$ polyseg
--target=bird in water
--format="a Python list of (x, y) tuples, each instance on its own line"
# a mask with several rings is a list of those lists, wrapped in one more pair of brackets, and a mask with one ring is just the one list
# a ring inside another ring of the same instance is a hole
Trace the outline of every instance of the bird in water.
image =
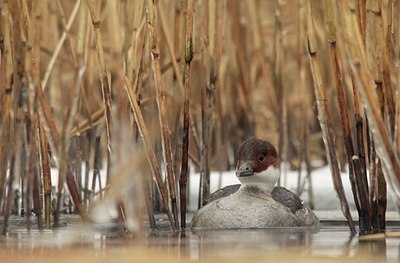
[(236, 174), (241, 184), (228, 186), (217, 191), (210, 196), (209, 203), (198, 210), (193, 217), (192, 222), (192, 228), (256, 228), (279, 227), (291, 227), (300, 226), (319, 227), (319, 218), (308, 208), (303, 207), (303, 201), (294, 193), (283, 187), (275, 186), (280, 177), (279, 168), (279, 163), (276, 149), (270, 142), (250, 137), (239, 148), (238, 159), (236, 169)]

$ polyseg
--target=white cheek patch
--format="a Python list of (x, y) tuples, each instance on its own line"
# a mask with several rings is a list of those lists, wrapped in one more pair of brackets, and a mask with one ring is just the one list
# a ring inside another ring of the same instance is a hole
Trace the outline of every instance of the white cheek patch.
[(279, 179), (280, 175), (280, 173), (279, 169), (272, 166), (270, 166), (270, 167), (263, 171), (259, 173), (254, 173), (254, 177), (255, 177), (263, 182), (271, 184), (275, 184)]
[(260, 183), (270, 185), (275, 185), (275, 183), (279, 180), (280, 174), (279, 169), (272, 166), (269, 167), (269, 168), (259, 173), (254, 173), (254, 175), (253, 176), (243, 177), (238, 177), (242, 184), (243, 183), (247, 184), (256, 183)]

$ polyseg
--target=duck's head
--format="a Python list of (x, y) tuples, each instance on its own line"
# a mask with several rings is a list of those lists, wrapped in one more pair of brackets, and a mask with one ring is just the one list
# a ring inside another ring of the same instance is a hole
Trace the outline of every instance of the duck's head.
[(242, 185), (262, 184), (266, 186), (273, 187), (279, 179), (279, 164), (276, 149), (270, 142), (257, 139), (255, 137), (251, 137), (242, 143), (239, 149), (238, 159), (236, 169), (236, 174)]

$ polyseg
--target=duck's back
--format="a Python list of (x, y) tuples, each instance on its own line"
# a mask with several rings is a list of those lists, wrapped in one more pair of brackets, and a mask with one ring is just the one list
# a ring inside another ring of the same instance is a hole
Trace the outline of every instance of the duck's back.
[(299, 224), (298, 220), (288, 208), (275, 201), (269, 196), (260, 197), (249, 192), (245, 191), (239, 191), (231, 195), (214, 201), (201, 208), (194, 216), (192, 220), (192, 227), (203, 228), (258, 228), (273, 227), (294, 226), (298, 226)]

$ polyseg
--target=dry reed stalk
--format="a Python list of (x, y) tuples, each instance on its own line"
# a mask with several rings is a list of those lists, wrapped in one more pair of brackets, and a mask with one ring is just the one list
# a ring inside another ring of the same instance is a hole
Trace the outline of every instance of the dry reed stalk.
[(387, 196), (387, 184), (385, 178), (381, 161), (378, 161), (377, 170), (376, 181), (376, 197), (374, 201), (374, 205), (373, 208), (375, 212), (373, 216), (372, 215), (373, 220), (372, 221), (375, 233), (376, 232), (384, 232), (386, 228), (386, 218)]
[(354, 7), (344, 0), (340, 0), (340, 5), (342, 13), (344, 25), (346, 30), (344, 35), (346, 42), (350, 47), (349, 50), (358, 52), (349, 52), (348, 56), (350, 57), (351, 65), (350, 65), (356, 79), (357, 87), (358, 87), (365, 106), (369, 122), (373, 128), (371, 130), (374, 136), (375, 142), (381, 146), (377, 148), (377, 153), (379, 157), (383, 162), (383, 166), (385, 171), (385, 176), (391, 184), (397, 195), (400, 196), (400, 165), (393, 148), (390, 138), (390, 133), (386, 128), (383, 120), (377, 98), (370, 82), (371, 74), (369, 71), (365, 47), (362, 40), (355, 14)]
[(16, 169), (16, 164), (15, 166), (17, 156), (17, 152), (20, 147), (20, 142), (18, 134), (19, 132), (18, 130), (17, 132), (13, 137), (14, 143), (11, 151), (10, 164), (9, 170), (8, 187), (6, 202), (4, 206), (4, 215), (3, 230), (3, 234), (6, 234), (8, 229), (8, 222), (10, 214), (12, 209), (11, 207), (14, 194), (13, 184), (14, 184)]
[(68, 159), (68, 151), (70, 147), (70, 142), (68, 134), (69, 134), (73, 124), (73, 120), (77, 111), (78, 103), (80, 92), (80, 85), (82, 76), (84, 72), (84, 68), (80, 68), (77, 73), (77, 77), (76, 82), (72, 88), (70, 102), (64, 119), (62, 132), (61, 137), (61, 143), (59, 151), (60, 161), (58, 185), (57, 202), (57, 207), (55, 219), (55, 225), (58, 225), (59, 221), (59, 215), (61, 207), (62, 201), (62, 193), (64, 188), (66, 169), (71, 169), (71, 165), (67, 165)]
[(385, 103), (384, 103), (387, 108), (387, 112), (389, 119), (390, 134), (392, 139), (394, 138), (395, 130), (395, 120), (396, 114), (394, 94), (392, 87), (389, 64), (388, 52), (388, 48), (386, 45), (383, 27), (383, 20), (381, 10), (382, 0), (375, 1), (371, 0), (367, 0), (366, 4), (367, 12), (369, 16), (369, 27), (371, 31), (370, 38), (371, 36), (370, 43), (374, 46), (373, 67), (374, 79), (377, 86), (383, 85), (383, 96)]
[(151, 182), (150, 177), (151, 175), (147, 176), (146, 175), (143, 179), (144, 192), (145, 196), (144, 198), (145, 200), (146, 210), (148, 215), (149, 221), (150, 229), (155, 230), (156, 228), (156, 223), (154, 215), (154, 207), (151, 196)]
[(217, 142), (216, 147), (221, 150), (223, 154), (222, 159), (218, 161), (219, 165), (218, 166), (219, 170), (222, 171), (230, 167), (228, 153), (228, 139), (226, 135), (228, 132), (228, 128), (226, 124), (227, 119), (225, 118), (226, 114), (226, 102), (224, 96), (222, 95), (225, 89), (224, 84), (226, 73), (227, 62), (226, 55), (223, 51), (225, 37), (226, 21), (226, 0), (222, 1), (216, 1), (216, 20), (215, 41), (216, 63), (217, 72), (216, 95), (215, 95), (217, 114), (217, 118), (215, 121), (216, 124), (215, 131), (220, 134), (215, 136)]
[(357, 0), (356, 4), (356, 8), (358, 20), (361, 36), (363, 40), (363, 41), (365, 45), (366, 39), (366, 22), (367, 18), (366, 11), (366, 0)]
[(266, 45), (264, 40), (263, 42), (261, 27), (256, 2), (257, 1), (253, 0), (249, 2), (249, 16), (253, 30), (253, 36), (255, 53), (254, 55), (256, 60), (260, 67), (264, 80), (267, 92), (268, 92), (268, 99), (270, 104), (270, 108), (277, 116), (279, 109), (277, 100), (277, 96), (271, 79), (271, 75), (269, 71), (263, 51), (263, 47), (267, 46)]
[(92, 179), (91, 192), (92, 194), (96, 193), (96, 180), (100, 181), (99, 182), (99, 186), (101, 192), (101, 179), (100, 177), (101, 161), (102, 158), (100, 148), (101, 141), (101, 137), (102, 136), (98, 135), (95, 137), (94, 148), (94, 155)]
[(371, 231), (371, 226), (369, 220), (368, 189), (367, 177), (364, 171), (361, 167), (360, 159), (356, 156), (355, 156), (351, 132), (344, 87), (342, 81), (342, 75), (340, 63), (338, 57), (338, 52), (336, 42), (336, 32), (333, 14), (333, 3), (329, 0), (325, 1), (325, 17), (327, 36), (330, 48), (330, 57), (336, 84), (337, 96), (339, 107), (346, 154), (349, 170), (349, 177), (351, 184), (352, 191), (356, 207), (358, 211), (359, 217), (360, 231), (363, 233)]
[[(64, 43), (67, 37), (67, 33), (68, 32), (64, 31), (57, 44), (54, 51), (52, 56), (48, 64), (43, 78), (41, 84), (43, 88), (46, 88), (49, 78), (56, 62), (59, 54)], [(71, 27), (75, 19), (78, 12), (81, 1), (82, 0), (77, 0), (72, 11), (69, 19), (65, 29), (70, 30)]]
[[(249, 90), (248, 83), (248, 79), (246, 67), (246, 61), (244, 51), (245, 53), (244, 43), (244, 39), (241, 34), (240, 21), (240, 13), (239, 9), (240, 1), (235, 0), (230, 2), (229, 9), (229, 13), (231, 17), (231, 26), (232, 32), (231, 32), (233, 40), (235, 44), (235, 54), (239, 69), (240, 76), (241, 88), (244, 94)], [(247, 107), (243, 108), (247, 110)]]
[(87, 131), (95, 126), (99, 125), (103, 120), (104, 112), (105, 111), (104, 107), (102, 107), (91, 115), (90, 118), (89, 118), (74, 126), (70, 132), (69, 135), (71, 137), (79, 136), (80, 134), (85, 132), (86, 131)]
[(181, 93), (184, 93), (185, 87), (184, 87), (182, 75), (180, 70), (179, 67), (174, 48), (166, 22), (163, 12), (162, 8), (158, 5), (157, 4), (157, 9), (160, 20), (160, 21), (162, 32), (166, 42), (169, 54), (171, 58), (171, 62), (173, 67), (174, 73), (178, 83), (179, 89)]
[[(85, 167), (84, 177), (83, 190), (83, 204), (86, 209), (88, 208), (89, 204), (89, 180), (90, 164), (90, 160), (92, 145), (92, 137), (93, 131), (89, 130), (86, 134), (85, 138), (87, 142), (84, 146), (83, 152), (83, 156)], [(104, 110), (101, 112), (104, 113)]]
[(40, 175), (38, 172), (38, 166), (39, 162), (37, 154), (37, 129), (38, 113), (34, 111), (34, 116), (32, 120), (33, 121), (32, 123), (34, 127), (31, 140), (32, 140), (32, 144), (35, 144), (35, 147), (31, 147), (36, 151), (30, 153), (35, 155), (35, 158), (32, 160), (36, 163), (33, 171), (32, 186), (33, 211), (34, 210), (36, 216), (38, 228), (39, 230), (43, 230), (43, 219), (42, 215), (43, 209), (42, 210), (41, 188), (41, 182)]
[(210, 69), (213, 65), (211, 61), (209, 50), (209, 1), (207, 0), (203, 2), (202, 15), (203, 19), (200, 28), (200, 34), (203, 36), (202, 41), (202, 45), (205, 52), (202, 53), (202, 60), (204, 67), (204, 75), (206, 79), (204, 83), (202, 82), (201, 94), (201, 139), (200, 172), (199, 194), (198, 207), (200, 208), (206, 204), (210, 194), (210, 182), (209, 178), (210, 174), (210, 166), (209, 162), (210, 160), (209, 155), (210, 151), (209, 147), (211, 147), (209, 139), (209, 131), (211, 124), (209, 121), (210, 113), (208, 110), (209, 99), (208, 96), (209, 85), (212, 85), (209, 82), (209, 77), (213, 69)]
[[(308, 107), (309, 100), (307, 96), (307, 84), (308, 80), (306, 76), (307, 70), (307, 65), (304, 46), (299, 45), (298, 52), (298, 58), (300, 89), (301, 89), (300, 104), (302, 114), (300, 114), (300, 126), (301, 135), (300, 139), (299, 156), (298, 181), (297, 192), (299, 195), (303, 192), (304, 186), (307, 180), (309, 184), (308, 193), (309, 197), (310, 207), (312, 209), (314, 208), (314, 204), (313, 191), (311, 179), (311, 169), (309, 145), (309, 130), (310, 120), (307, 107)], [(298, 39), (298, 43), (306, 43), (306, 12), (304, 1), (300, 1), (299, 4), (298, 32), (299, 34)], [(301, 185), (301, 176), (302, 164), (304, 161), (306, 168), (306, 174), (305, 179)]]
[(392, 62), (395, 55), (394, 42), (395, 34), (393, 30), (393, 9), (395, 5), (394, 0), (388, 0), (388, 4), (387, 5), (388, 9), (387, 14), (387, 21), (386, 26), (387, 24), (386, 35), (386, 42), (385, 40), (387, 51), (388, 49), (388, 55), (389, 53), (388, 59)]
[[(75, 71), (79, 71), (80, 64), (82, 64), (82, 60), (80, 58), (78, 61), (78, 56), (75, 51), (71, 34), (69, 31), (69, 27), (65, 17), (64, 11), (62, 6), (60, 0), (56, 0), (58, 10), (60, 14), (61, 20), (62, 23), (64, 28), (64, 32), (66, 35), (69, 49), (71, 54), (74, 67)], [(84, 109), (89, 122), (91, 123), (91, 115), (90, 117), (88, 102), (86, 96), (84, 92), (81, 92), (82, 96)], [(82, 36), (77, 40), (79, 41), (78, 46), (82, 45), (83, 40), (82, 42), (83, 37)], [(80, 85), (82, 90), (84, 90), (84, 83), (82, 79)], [(82, 28), (80, 30), (84, 29), (82, 25), (81, 24)], [(82, 31), (81, 34), (83, 34)]]
[(66, 20), (63, 8), (61, 4), (60, 0), (56, 0), (58, 10), (60, 14), (61, 21), (64, 28), (64, 31), (66, 35), (66, 39), (69, 47), (74, 65), (75, 69), (76, 68), (78, 67), (77, 63), (77, 59), (73, 45), (73, 41), (70, 33), (69, 30), (68, 24)]
[(152, 61), (152, 68), (156, 89), (157, 97), (158, 113), (161, 130), (162, 149), (164, 162), (166, 167), (166, 171), (169, 189), (172, 211), (174, 218), (173, 224), (175, 229), (177, 229), (179, 224), (178, 215), (178, 211), (176, 193), (176, 186), (172, 160), (171, 137), (168, 125), (164, 85), (162, 79), (160, 63), (160, 57), (158, 39), (158, 25), (156, 15), (156, 3), (151, 0), (147, 0), (147, 17), (149, 32), (149, 37)]
[(30, 219), (32, 207), (32, 203), (35, 204), (33, 208), (35, 213), (37, 212), (35, 208), (36, 203), (34, 199), (32, 202), (33, 190), (33, 183), (34, 179), (37, 175), (37, 164), (36, 151), (37, 153), (35, 138), (35, 127), (34, 129), (35, 124), (34, 115), (31, 115), (32, 119), (28, 117), (26, 121), (27, 123), (27, 132), (26, 134), (28, 139), (27, 139), (29, 155), (29, 167), (26, 182), (27, 185), (26, 190), (26, 205), (27, 203), (26, 217), (28, 224), (28, 231), (31, 228), (30, 223)]
[[(181, 51), (180, 46), (181, 48), (181, 31), (183, 31), (183, 27), (184, 13), (182, 10), (185, 8), (184, 0), (178, 0), (176, 1), (175, 2), (175, 7), (174, 12), (175, 10), (174, 21), (173, 37), (174, 49), (174, 53), (179, 55)], [(184, 41), (183, 39), (182, 37), (182, 41)]]
[(9, 151), (8, 149), (10, 137), (10, 133), (11, 117), (10, 113), (12, 102), (13, 97), (12, 74), (12, 49), (11, 44), (10, 21), (10, 17), (8, 1), (3, 3), (2, 18), (3, 34), (3, 50), (1, 58), (1, 65), (2, 63), (1, 71), (2, 83), (1, 88), (4, 95), (2, 103), (3, 103), (2, 108), (1, 142), (0, 157), (0, 209), (2, 203), (6, 181), (6, 174), (8, 163), (8, 159)]
[(38, 118), (39, 141), (40, 143), (40, 150), (41, 172), (43, 180), (44, 204), (44, 225), (46, 229), (50, 229), (51, 225), (51, 205), (52, 189), (51, 174), (49, 157), (48, 150), (48, 145), (45, 134), (43, 126)]
[(334, 135), (332, 134), (333, 128), (331, 122), (330, 114), (328, 110), (327, 103), (319, 66), (317, 59), (316, 42), (313, 18), (312, 0), (307, 0), (307, 32), (308, 48), (312, 75), (314, 83), (314, 88), (318, 110), (318, 118), (323, 133), (323, 137), (327, 156), (329, 165), (331, 169), (334, 186), (340, 201), (342, 211), (347, 220), (350, 230), (354, 234), (356, 232), (349, 209), (341, 180), (336, 151), (334, 147)]
[(188, 166), (189, 146), (189, 123), (190, 125), (189, 116), (190, 92), (190, 65), (193, 58), (193, 17), (195, 2), (194, 0), (187, 0), (186, 23), (186, 32), (185, 37), (186, 41), (185, 50), (185, 54), (184, 79), (183, 78), (184, 86), (184, 94), (183, 117), (183, 125), (182, 148), (182, 156), (181, 169), (179, 181), (180, 193), (180, 200), (181, 222), (181, 228), (186, 228), (187, 197)]
[[(39, 108), (39, 113), (40, 119), (44, 126), (47, 135), (48, 141), (50, 144), (51, 148), (55, 150), (59, 159), (61, 154), (56, 151), (61, 144), (61, 138), (54, 121), (49, 104), (43, 92), (41, 85), (36, 85), (35, 90), (38, 97), (40, 107)], [(70, 164), (67, 160), (66, 177), (66, 182), (70, 193), (74, 202), (76, 208), (78, 212), (81, 216), (83, 220), (87, 220), (88, 216), (83, 208), (82, 203), (75, 179), (72, 173)]]
[[(288, 151), (288, 129), (287, 118), (288, 110), (286, 89), (283, 84), (282, 73), (283, 75), (284, 52), (282, 31), (281, 14), (281, 2), (277, 0), (275, 2), (275, 23), (274, 40), (273, 75), (273, 79), (274, 87), (278, 90), (277, 94), (278, 114), (278, 127), (279, 131), (278, 152), (278, 159), (282, 162), (287, 161)], [(284, 175), (286, 175), (286, 166), (284, 166)], [(281, 177), (279, 178), (284, 178), (287, 176)], [(280, 184), (281, 180), (277, 183)]]
[(162, 201), (172, 228), (172, 229), (177, 230), (177, 228), (174, 222), (168, 203), (167, 192), (165, 189), (160, 172), (155, 153), (154, 152), (149, 138), (149, 134), (145, 123), (139, 106), (137, 102), (137, 97), (134, 93), (129, 79), (125, 76), (124, 81), (125, 85), (124, 86), (125, 89), (130, 102), (132, 111), (133, 111), (135, 120), (142, 138), (144, 147), (146, 154), (152, 173), (153, 179), (156, 183), (158, 190), (161, 195)]
[[(112, 128), (111, 105), (111, 92), (109, 84), (107, 69), (104, 58), (104, 52), (103, 47), (102, 36), (100, 28), (100, 18), (97, 12), (95, 5), (94, 0), (86, 0), (87, 6), (89, 10), (94, 31), (95, 31), (96, 47), (98, 59), (98, 63), (100, 68), (101, 80), (102, 89), (103, 97), (103, 102), (105, 106), (105, 118), (106, 122), (107, 138), (108, 153), (110, 156), (112, 152), (111, 148)], [(110, 168), (110, 162), (108, 166)]]

